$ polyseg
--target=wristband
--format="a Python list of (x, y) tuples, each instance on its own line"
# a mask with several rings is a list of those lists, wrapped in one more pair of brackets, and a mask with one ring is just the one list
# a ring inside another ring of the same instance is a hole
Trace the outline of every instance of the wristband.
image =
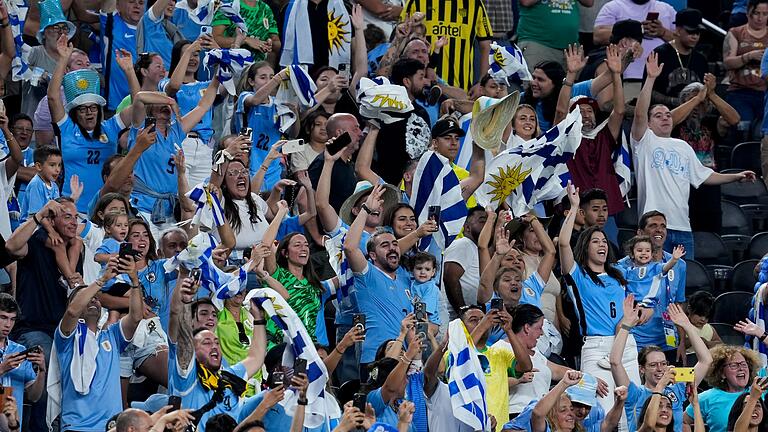
[(32, 217), (33, 221), (35, 222), (37, 226), (40, 226), (42, 221), (38, 220), (36, 213), (34, 213)]
[(574, 83), (572, 82), (567, 81), (567, 78), (564, 78), (561, 85), (569, 87), (573, 87)]
[(765, 332), (757, 339), (762, 340), (760, 341), (765, 342), (766, 338), (768, 338), (768, 332), (763, 331)]
[(623, 323), (621, 323), (620, 328), (628, 331), (628, 332), (632, 330), (633, 327)]
[(337, 353), (343, 356), (344, 352), (339, 350), (339, 346), (337, 345), (334, 349)]
[[(0, 24), (0, 28), (6, 28), (10, 26), (9, 22), (4, 23), (6, 24)], [(17, 427), (18, 429), (18, 426)]]
[(262, 320), (254, 320), (253, 324), (254, 326), (259, 325), (266, 325), (266, 320), (264, 319), (260, 319)]
[(371, 214), (373, 213), (371, 209), (365, 204), (367, 203), (362, 203), (360, 207), (361, 209), (365, 211), (369, 214)]
[(297, 404), (302, 406), (306, 406), (308, 404), (308, 400), (305, 398), (300, 398), (297, 400)]
[(138, 289), (142, 287), (143, 286), (139, 283), (140, 284), (132, 285), (131, 284), (131, 289)]

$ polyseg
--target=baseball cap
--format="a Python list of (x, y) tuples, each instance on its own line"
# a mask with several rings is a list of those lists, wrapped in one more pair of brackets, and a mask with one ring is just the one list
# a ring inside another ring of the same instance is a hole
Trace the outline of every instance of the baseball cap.
[(641, 22), (631, 19), (627, 19), (616, 22), (613, 26), (611, 37), (611, 43), (617, 43), (624, 38), (631, 38), (639, 42), (643, 42), (643, 34)]
[(598, 403), (596, 396), (597, 386), (597, 382), (596, 378), (588, 374), (583, 374), (582, 378), (577, 384), (566, 389), (566, 393), (572, 402), (578, 403), (592, 407), (596, 406)]
[(451, 133), (456, 133), (460, 137), (465, 136), (465, 132), (460, 126), (458, 122), (455, 118), (449, 116), (440, 119), (435, 123), (431, 130), (431, 134), (432, 138), (436, 138), (447, 135)]
[(698, 9), (686, 8), (676, 13), (674, 25), (682, 27), (687, 31), (694, 32), (704, 29), (702, 22), (702, 13)]

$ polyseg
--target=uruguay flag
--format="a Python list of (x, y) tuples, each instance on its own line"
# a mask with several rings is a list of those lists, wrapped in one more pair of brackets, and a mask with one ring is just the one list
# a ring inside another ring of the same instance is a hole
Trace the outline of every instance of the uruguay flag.
[[(329, 263), (336, 273), (338, 278), (338, 289), (336, 289), (336, 301), (339, 303), (348, 302), (350, 294), (354, 291), (354, 277), (343, 249), (343, 244), (346, 234), (346, 230), (342, 230), (337, 235), (326, 240), (324, 244), (325, 248), (329, 255)], [(338, 308), (338, 304), (335, 306)]]
[(456, 418), (476, 431), (490, 431), (490, 421), (485, 400), (486, 392), (485, 374), (476, 349), (461, 319), (455, 319), (449, 323), (448, 362), (448, 384), (453, 412)]
[(203, 60), (203, 64), (207, 71), (211, 71), (215, 65), (219, 65), (217, 76), (219, 81), (227, 90), (230, 95), (235, 95), (235, 84), (232, 77), (239, 75), (246, 66), (246, 63), (252, 62), (253, 58), (250, 52), (246, 49), (214, 49), (206, 53)]
[[(269, 288), (261, 288), (249, 292), (244, 301), (245, 307), (249, 306), (251, 301), (257, 304), (283, 333), (284, 340), (287, 344), (282, 361), (282, 365), (293, 365), (295, 357), (307, 360), (307, 376), (309, 383), (306, 396), (308, 402), (305, 413), (304, 427), (312, 429), (320, 426), (325, 423), (326, 418), (340, 418), (341, 414), (338, 404), (331, 396), (326, 394), (325, 389), (329, 376), (326, 368), (322, 360), (319, 356), (307, 331), (296, 313), (277, 292)], [(280, 403), (284, 408), (287, 415), (292, 417), (295, 411), (299, 395), (295, 389), (289, 387), (285, 393), (285, 397)]]
[(467, 214), (466, 203), (462, 195), (459, 180), (452, 168), (448, 159), (438, 153), (430, 150), (424, 153), (421, 157), (414, 174), (412, 203), (419, 222), (427, 221), (428, 211), (429, 206), (441, 206), (439, 230), (434, 235), (423, 238), (420, 248), (425, 249), (432, 236), (441, 249), (447, 248), (460, 232), (464, 224)]
[(224, 212), (220, 202), (217, 196), (209, 191), (206, 183), (200, 183), (191, 190), (186, 195), (192, 202), (196, 204), (197, 208), (191, 222), (193, 225), (211, 230), (224, 224)]

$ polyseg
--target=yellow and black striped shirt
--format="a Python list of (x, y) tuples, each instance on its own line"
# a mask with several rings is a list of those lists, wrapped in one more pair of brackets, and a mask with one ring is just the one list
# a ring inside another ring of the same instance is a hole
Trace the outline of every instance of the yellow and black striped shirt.
[(424, 22), (426, 26), (428, 39), (432, 42), (444, 35), (448, 40), (448, 44), (442, 48), (442, 62), (436, 74), (450, 85), (468, 90), (473, 80), (474, 41), (491, 39), (493, 34), (484, 4), (481, 0), (408, 0), (403, 12), (407, 16), (419, 11), (425, 15)]

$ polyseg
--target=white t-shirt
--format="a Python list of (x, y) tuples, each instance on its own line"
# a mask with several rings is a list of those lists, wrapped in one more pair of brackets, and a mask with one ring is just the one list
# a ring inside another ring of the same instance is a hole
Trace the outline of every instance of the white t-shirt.
[(239, 232), (236, 232), (236, 244), (235, 248), (238, 252), (251, 247), (256, 243), (261, 241), (265, 232), (269, 225), (266, 216), (268, 209), (267, 203), (257, 194), (251, 192), (251, 196), (257, 207), (260, 221), (255, 223), (250, 223), (250, 216), (248, 210), (248, 205), (245, 199), (235, 201), (239, 211), (239, 215), (241, 223)]
[(431, 397), (425, 397), (428, 417), (428, 429), (432, 431), (440, 431), (473, 432), (473, 428), (456, 419), (453, 412), (448, 385), (438, 380), (437, 386), (434, 393)]
[(11, 179), (7, 178), (6, 166), (7, 160), (0, 163), (0, 233), (6, 241), (10, 237), (12, 232), (11, 229), (10, 218), (8, 210), (7, 202), (13, 191), (16, 175), (14, 174)]
[[(509, 389), (509, 412), (516, 414), (522, 412), (525, 407), (533, 400), (540, 399), (549, 391), (552, 373), (548, 365), (548, 360), (538, 349), (534, 348), (534, 354), (531, 358), (533, 368), (538, 370), (538, 372), (534, 372), (532, 381), (528, 383), (521, 383)], [(493, 345), (500, 345), (512, 349), (511, 345), (505, 340), (502, 340)]]
[(478, 251), (476, 244), (466, 237), (454, 240), (444, 253), (444, 263), (453, 262), (464, 268), (464, 273), (459, 280), (465, 304), (472, 305), (477, 303), (477, 294), (480, 278)]
[(635, 170), (637, 178), (639, 215), (655, 209), (665, 215), (668, 229), (691, 232), (688, 203), (691, 185), (698, 188), (714, 171), (702, 165), (690, 145), (679, 139), (658, 137), (648, 128), (640, 141), (632, 140)]

